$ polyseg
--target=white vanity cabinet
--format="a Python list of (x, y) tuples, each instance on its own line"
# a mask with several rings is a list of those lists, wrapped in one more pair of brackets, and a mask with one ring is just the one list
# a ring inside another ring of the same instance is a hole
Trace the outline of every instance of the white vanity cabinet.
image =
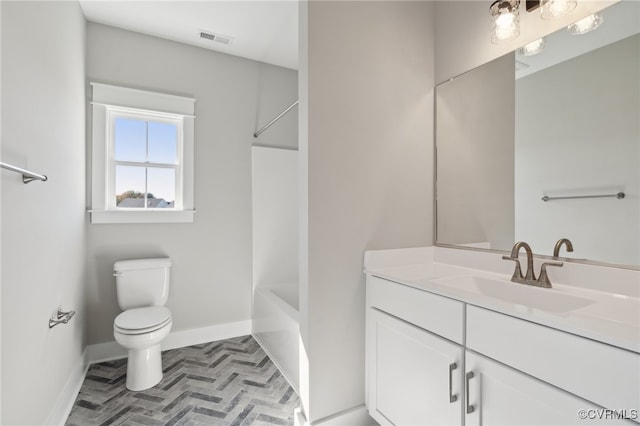
[(366, 401), (370, 414), (378, 423), (402, 426), (435, 425), (516, 425), (636, 424), (640, 402), (640, 354), (426, 291), (378, 277), (367, 275), (366, 370)]
[[(367, 404), (370, 414), (378, 423), (388, 425), (460, 425), (462, 421), (463, 346), (455, 341), (463, 342), (463, 304), (459, 302), (374, 277), (367, 277)], [(436, 330), (437, 334), (426, 330)]]
[(398, 425), (460, 425), (462, 419), (461, 403), (463, 351), (462, 347), (430, 333), (420, 328), (377, 310), (373, 308), (369, 313), (369, 325), (372, 338), (369, 342), (370, 364), (368, 376), (370, 413), (378, 423)]
[(614, 423), (605, 419), (594, 421), (594, 419), (580, 418), (580, 414), (595, 416), (600, 408), (566, 392), (483, 356), (466, 351), (466, 375), (470, 374), (474, 376), (465, 380), (468, 391), (468, 399), (465, 404), (465, 425), (470, 426), (483, 425), (526, 426), (592, 424), (600, 425)]

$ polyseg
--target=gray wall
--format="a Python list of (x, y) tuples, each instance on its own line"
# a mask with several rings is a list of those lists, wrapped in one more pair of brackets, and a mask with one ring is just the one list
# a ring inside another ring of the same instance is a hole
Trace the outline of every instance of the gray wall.
[(362, 2), (314, 1), (300, 7), (300, 66), (301, 226), (301, 370), (301, 395), (305, 412), (311, 422), (364, 403), (364, 361), (365, 289), (362, 271), (364, 250), (431, 245), (432, 241), (433, 115), (433, 4), (429, 2), (373, 1)]
[[(184, 330), (250, 319), (251, 291), (251, 147), (254, 131), (297, 99), (297, 72), (102, 25), (90, 23), (88, 27), (88, 53), (87, 58), (88, 80), (196, 97), (195, 144), (195, 201), (197, 213), (193, 224), (89, 225), (88, 309), (91, 313), (88, 325), (89, 343), (111, 341), (113, 319), (119, 312), (112, 273), (113, 262), (120, 259), (166, 255), (173, 259), (172, 280), (168, 306), (172, 310), (175, 331)], [(297, 141), (296, 116), (291, 114), (264, 133), (256, 142), (281, 146), (295, 146)]]
[[(85, 184), (85, 21), (76, 2), (3, 2), (0, 6), (2, 10), (2, 161), (46, 174), (50, 181), (23, 184), (18, 174), (2, 170), (1, 244), (2, 248), (2, 424), (45, 424), (69, 378), (80, 373), (83, 364), (82, 353), (85, 343), (85, 319), (84, 298), (86, 286), (85, 261), (86, 241)], [(48, 329), (48, 321), (59, 305), (78, 312), (69, 324)]]
[(488, 243), (484, 248), (508, 249), (514, 243), (514, 179), (515, 95), (514, 54), (509, 54), (437, 86), (436, 92), (436, 136), (438, 177), (437, 182), (437, 240), (441, 243), (455, 244)]

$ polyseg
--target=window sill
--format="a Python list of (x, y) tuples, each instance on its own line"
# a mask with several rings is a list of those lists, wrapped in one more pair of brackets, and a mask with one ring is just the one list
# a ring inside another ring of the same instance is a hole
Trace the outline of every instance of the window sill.
[(89, 210), (91, 222), (93, 224), (115, 224), (166, 223), (192, 223), (195, 212), (195, 210), (176, 210), (164, 211), (160, 210), (148, 211), (133, 211), (129, 210), (125, 211), (105, 210)]

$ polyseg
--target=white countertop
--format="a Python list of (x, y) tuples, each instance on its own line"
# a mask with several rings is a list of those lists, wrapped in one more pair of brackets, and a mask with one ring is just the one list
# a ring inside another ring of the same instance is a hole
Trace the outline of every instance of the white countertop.
[[(583, 288), (574, 284), (568, 285), (552, 281), (554, 288), (548, 289), (510, 282), (511, 274), (495, 273), (495, 261), (488, 256), (501, 257), (493, 253), (479, 253), (494, 263), (493, 268), (475, 269), (482, 262), (474, 259), (472, 268), (460, 265), (438, 262), (436, 252), (439, 248), (431, 248), (369, 252), (365, 262), (365, 273), (484, 308), (581, 336), (635, 352), (640, 354), (640, 298), (636, 297), (634, 289), (624, 294), (595, 290), (591, 284)], [(570, 281), (570, 273), (565, 270), (563, 277)], [(607, 271), (599, 271), (601, 280)], [(513, 269), (513, 263), (508, 261), (508, 267)], [(631, 283), (636, 275), (630, 274)], [(464, 256), (477, 256), (470, 252)], [(526, 264), (521, 262), (524, 271)], [(483, 287), (484, 282), (489, 284)], [(480, 280), (480, 285), (475, 284)]]

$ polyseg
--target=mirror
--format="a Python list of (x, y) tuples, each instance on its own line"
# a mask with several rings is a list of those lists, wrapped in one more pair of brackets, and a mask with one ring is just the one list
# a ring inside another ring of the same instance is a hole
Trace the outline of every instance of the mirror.
[(572, 240), (574, 251), (569, 253), (562, 249), (559, 257), (583, 261), (592, 261), (637, 269), (640, 264), (640, 78), (640, 3), (624, 0), (602, 11), (603, 24), (593, 32), (577, 36), (570, 35), (563, 29), (546, 37), (546, 48), (536, 56), (522, 56), (513, 52), (439, 85), (436, 89), (436, 244), (509, 251), (516, 241), (528, 241), (535, 254), (552, 256), (555, 242), (564, 237)]

